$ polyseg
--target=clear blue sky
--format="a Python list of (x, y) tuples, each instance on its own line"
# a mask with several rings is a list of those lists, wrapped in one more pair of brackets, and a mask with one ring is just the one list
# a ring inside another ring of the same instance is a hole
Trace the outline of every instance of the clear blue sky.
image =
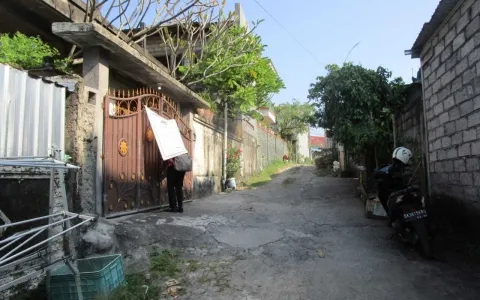
[(406, 82), (411, 82), (412, 68), (416, 77), (420, 62), (404, 55), (404, 51), (411, 48), (424, 23), (429, 21), (439, 1), (435, 0), (329, 0), (299, 0), (295, 1), (257, 0), (317, 58), (313, 58), (291, 37), (253, 0), (228, 0), (228, 6), (233, 8), (234, 3), (241, 3), (248, 21), (264, 19), (257, 31), (267, 46), (266, 53), (273, 61), (276, 68), (286, 85), (286, 89), (273, 98), (276, 103), (286, 102), (294, 98), (305, 102), (308, 92), (309, 86), (317, 76), (324, 75), (324, 66), (331, 63), (342, 64), (350, 50), (356, 43), (361, 42), (351, 53), (348, 60), (373, 69), (380, 65), (392, 71), (394, 76), (402, 76)]

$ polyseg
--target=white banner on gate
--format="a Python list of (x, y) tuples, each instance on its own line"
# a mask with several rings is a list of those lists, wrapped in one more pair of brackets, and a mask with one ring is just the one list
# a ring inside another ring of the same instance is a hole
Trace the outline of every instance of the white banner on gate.
[(146, 112), (161, 154), (163, 160), (166, 160), (184, 154), (188, 153), (183, 141), (177, 124), (175, 120), (168, 120), (162, 117), (150, 109), (146, 107)]

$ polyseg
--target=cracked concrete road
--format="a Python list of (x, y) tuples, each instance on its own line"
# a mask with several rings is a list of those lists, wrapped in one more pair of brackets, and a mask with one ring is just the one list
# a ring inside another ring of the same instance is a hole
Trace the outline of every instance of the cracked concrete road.
[(297, 167), (284, 172), (268, 184), (255, 190), (240, 191), (225, 195), (217, 195), (187, 204), (185, 214), (154, 213), (132, 216), (117, 220), (116, 235), (126, 257), (125, 262), (131, 268), (140, 268), (148, 252), (147, 248), (151, 245), (179, 249), (186, 258), (197, 260), (200, 264), (200, 269), (187, 275), (187, 294), (180, 299), (206, 300), (211, 299), (273, 299), (309, 299), (313, 300), (340, 299), (409, 299), (480, 299), (480, 281), (473, 276), (439, 262), (424, 261), (416, 253), (397, 241), (389, 239), (391, 232), (384, 222), (365, 219), (361, 201), (355, 196), (354, 183), (351, 179), (316, 177), (313, 167)]

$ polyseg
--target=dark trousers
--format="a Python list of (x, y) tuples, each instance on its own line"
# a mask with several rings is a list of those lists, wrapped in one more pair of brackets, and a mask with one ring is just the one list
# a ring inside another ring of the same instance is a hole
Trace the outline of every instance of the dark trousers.
[(169, 204), (170, 208), (177, 208), (177, 201), (178, 203), (178, 208), (183, 208), (183, 184), (185, 172), (180, 172), (176, 170), (172, 167), (169, 167), (167, 171), (167, 188), (168, 192)]

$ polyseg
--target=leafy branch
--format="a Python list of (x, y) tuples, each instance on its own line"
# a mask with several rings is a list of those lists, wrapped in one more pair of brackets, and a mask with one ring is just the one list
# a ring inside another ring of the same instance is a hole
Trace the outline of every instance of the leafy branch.
[(54, 58), (55, 69), (66, 73), (70, 73), (70, 68), (71, 60), (67, 58), (61, 58), (58, 50), (50, 46), (44, 42), (38, 37), (29, 37), (17, 31), (13, 36), (6, 34), (0, 34), (0, 63), (8, 64), (14, 67), (28, 70), (42, 68), (44, 57), (50, 57)]

